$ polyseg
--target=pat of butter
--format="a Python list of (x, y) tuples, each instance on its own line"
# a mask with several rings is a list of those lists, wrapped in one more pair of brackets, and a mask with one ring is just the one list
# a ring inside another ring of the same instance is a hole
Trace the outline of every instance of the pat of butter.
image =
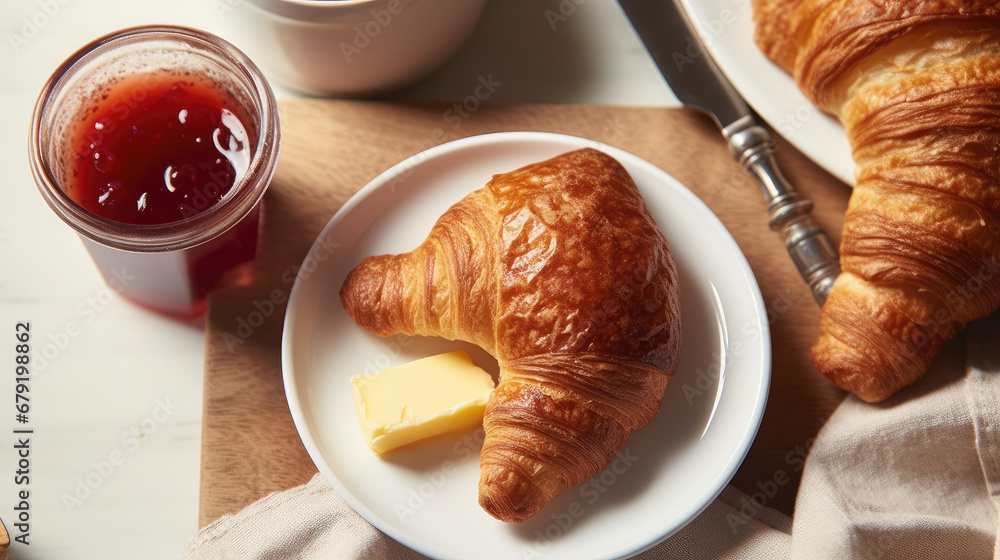
[(449, 432), (472, 428), (482, 422), (486, 403), (494, 387), (492, 378), (487, 372), (474, 365), (468, 355), (461, 350), (429, 357), (367, 375), (357, 375), (351, 379), (353, 401), (365, 440), (374, 451), (382, 453), (418, 440)]

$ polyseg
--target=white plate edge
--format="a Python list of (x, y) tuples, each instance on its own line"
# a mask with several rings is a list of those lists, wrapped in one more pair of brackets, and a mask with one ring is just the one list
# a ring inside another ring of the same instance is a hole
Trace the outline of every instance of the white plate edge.
[[(433, 147), (405, 158), (371, 180), (347, 200), (320, 232), (303, 261), (315, 260), (320, 244), (361, 201), (383, 187), (401, 171), (449, 152), (496, 142), (514, 142), (528, 140), (550, 140), (599, 149), (618, 159), (626, 159), (683, 187), (680, 191), (702, 214), (726, 232), (723, 241), (739, 257), (739, 267), (754, 299), (754, 310), (760, 329), (761, 376), (750, 421), (740, 438), (739, 444), (723, 469), (725, 483), (714, 484), (699, 497), (699, 505), (684, 510), (685, 521), (622, 556), (615, 556), (593, 559), (602, 560), (631, 557), (649, 549), (671, 537), (702, 513), (724, 490), (747, 455), (760, 427), (769, 391), (772, 363), (769, 328), (766, 310), (757, 280), (744, 254), (724, 224), (696, 194), (667, 172), (642, 158), (621, 149), (586, 138), (557, 133), (532, 131), (492, 133), (463, 138)], [(289, 316), (300, 295), (300, 276), (296, 275), (288, 300), (283, 320), (281, 350), (282, 379), (286, 398), (296, 431), (314, 464), (343, 500), (372, 525), (393, 539), (417, 552), (436, 558), (453, 558), (433, 544), (425, 541), (416, 544), (409, 534), (402, 535), (392, 527), (379, 524), (379, 517), (342, 484), (325, 463), (317, 464), (313, 458), (323, 456), (316, 443), (304, 428), (307, 423), (292, 374), (290, 325)]]
[[(694, 31), (718, 67), (741, 96), (754, 111), (773, 130), (819, 167), (850, 187), (855, 185), (854, 163), (846, 133), (838, 121), (820, 110), (801, 92), (792, 76), (780, 68), (765, 55), (753, 41), (745, 48), (752, 49), (751, 60), (774, 69), (789, 82), (774, 84), (784, 90), (780, 93), (791, 98), (797, 108), (808, 106), (821, 118), (826, 118), (836, 125), (814, 127), (806, 126), (804, 133), (816, 132), (824, 129), (840, 131), (838, 137), (832, 140), (839, 145), (833, 150), (820, 149), (814, 141), (802, 141), (781, 132), (783, 119), (776, 116), (777, 109), (770, 108), (762, 101), (763, 93), (754, 86), (750, 87), (734, 74), (727, 43), (709, 35), (711, 23), (697, 5), (705, 4), (705, 0), (677, 0), (694, 26)], [(750, 0), (732, 0), (734, 8), (742, 4), (749, 4)], [(711, 1), (707, 4), (715, 5), (722, 0)]]

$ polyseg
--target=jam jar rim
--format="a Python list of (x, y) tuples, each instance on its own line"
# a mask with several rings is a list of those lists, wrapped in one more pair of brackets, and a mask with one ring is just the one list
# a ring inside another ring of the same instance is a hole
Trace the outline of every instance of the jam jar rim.
[[(120, 250), (135, 252), (162, 252), (182, 250), (202, 244), (225, 233), (253, 211), (263, 196), (273, 175), (280, 150), (280, 123), (276, 98), (262, 72), (243, 52), (227, 41), (213, 34), (190, 27), (171, 25), (145, 25), (122, 29), (102, 36), (83, 46), (65, 60), (52, 74), (39, 94), (32, 116), (29, 137), (29, 159), (36, 184), (48, 204), (58, 216), (80, 234), (97, 243)], [(179, 220), (158, 224), (130, 224), (102, 217), (85, 209), (65, 193), (51, 171), (43, 153), (42, 126), (52, 103), (75, 72), (82, 70), (91, 59), (119, 47), (140, 45), (144, 40), (180, 40), (197, 48), (191, 55), (214, 56), (226, 63), (223, 68), (228, 71), (230, 66), (239, 71), (232, 78), (248, 90), (250, 103), (242, 109), (248, 114), (257, 115), (259, 119), (256, 142), (247, 172), (220, 201), (194, 215)]]

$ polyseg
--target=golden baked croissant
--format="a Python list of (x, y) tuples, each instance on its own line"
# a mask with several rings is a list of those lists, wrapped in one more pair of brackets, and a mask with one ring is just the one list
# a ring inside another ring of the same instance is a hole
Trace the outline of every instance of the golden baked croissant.
[(869, 402), (881, 401), (923, 376), (946, 339), (958, 333), (969, 321), (990, 315), (1000, 304), (1000, 62), (1000, 3), (979, 1), (809, 0), (755, 0), (756, 40), (766, 54), (793, 75), (801, 89), (820, 109), (839, 118), (847, 130), (856, 164), (856, 185), (846, 214), (840, 251), (842, 272), (822, 310), (822, 337), (812, 351), (818, 369), (834, 382)]
[(340, 291), (343, 306), (358, 324), (377, 335), (401, 334), (438, 336), (475, 343), (497, 358), (500, 368), (499, 384), (488, 401), (484, 418), (485, 440), (480, 459), (479, 504), (500, 521), (517, 522), (535, 515), (552, 497), (598, 473), (613, 458), (630, 433), (648, 422), (658, 409), (667, 383), (676, 369), (681, 339), (677, 275), (668, 244), (655, 224), (628, 172), (608, 154), (585, 148), (494, 177), (484, 188), (472, 192), (441, 216), (424, 242), (408, 254), (368, 257), (348, 275)]

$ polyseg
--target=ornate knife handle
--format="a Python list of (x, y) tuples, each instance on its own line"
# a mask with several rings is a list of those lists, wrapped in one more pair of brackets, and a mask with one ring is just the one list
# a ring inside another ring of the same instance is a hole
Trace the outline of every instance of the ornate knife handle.
[(801, 195), (783, 176), (774, 157), (774, 142), (769, 132), (751, 117), (745, 117), (728, 126), (723, 131), (731, 151), (743, 167), (755, 177), (761, 188), (769, 205), (770, 227), (782, 235), (787, 249), (800, 273), (809, 286), (816, 301), (822, 306), (825, 301), (834, 281), (840, 272), (838, 251), (824, 230), (816, 223), (811, 214), (813, 206), (812, 202)]

